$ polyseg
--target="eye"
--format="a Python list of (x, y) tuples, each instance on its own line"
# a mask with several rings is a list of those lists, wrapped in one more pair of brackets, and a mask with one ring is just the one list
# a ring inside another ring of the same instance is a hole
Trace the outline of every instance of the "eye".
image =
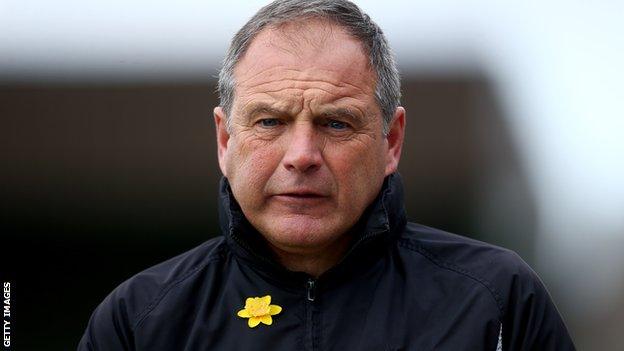
[(262, 127), (269, 128), (277, 126), (281, 123), (280, 122), (278, 119), (274, 118), (266, 118), (258, 121), (257, 123), (259, 123)]
[(341, 130), (346, 129), (348, 126), (348, 124), (344, 122), (334, 120), (330, 120), (328, 123), (328, 127), (333, 128), (331, 129)]

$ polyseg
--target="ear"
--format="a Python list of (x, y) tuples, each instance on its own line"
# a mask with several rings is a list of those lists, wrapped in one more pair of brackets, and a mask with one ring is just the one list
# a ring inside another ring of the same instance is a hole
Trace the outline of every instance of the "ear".
[(227, 161), (227, 153), (228, 143), (230, 136), (226, 126), (226, 121), (227, 117), (221, 106), (219, 106), (214, 108), (213, 112), (216, 130), (217, 146), (218, 156), (218, 160), (219, 166), (224, 176), (227, 177), (226, 167)]
[(399, 105), (395, 111), (392, 122), (391, 122), (387, 136), (386, 136), (388, 148), (386, 152), (386, 163), (385, 176), (395, 172), (397, 169), (401, 154), (402, 146), (404, 138), (405, 126), (405, 109)]

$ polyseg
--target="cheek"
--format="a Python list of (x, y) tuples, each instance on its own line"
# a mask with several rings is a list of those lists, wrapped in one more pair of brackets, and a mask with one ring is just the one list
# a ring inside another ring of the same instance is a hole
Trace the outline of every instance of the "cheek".
[(269, 144), (262, 142), (256, 142), (238, 143), (235, 141), (229, 146), (229, 150), (233, 150), (228, 159), (227, 165), (228, 177), (237, 198), (238, 199), (247, 198), (255, 196), (259, 196), (264, 189), (267, 181), (273, 173), (280, 161), (278, 148), (274, 145)]
[(332, 168), (336, 169), (336, 175), (350, 177), (355, 177), (362, 174), (376, 175), (385, 169), (385, 157), (383, 151), (383, 145), (376, 142), (359, 142), (349, 145), (339, 144), (326, 147), (326, 161), (332, 165)]
[(343, 200), (356, 204), (367, 202), (376, 195), (380, 185), (383, 181), (384, 177), (385, 165), (384, 158), (379, 146), (370, 144), (365, 147), (350, 149), (343, 148), (334, 152), (328, 157), (333, 174), (338, 180), (338, 184), (341, 189), (340, 193)]

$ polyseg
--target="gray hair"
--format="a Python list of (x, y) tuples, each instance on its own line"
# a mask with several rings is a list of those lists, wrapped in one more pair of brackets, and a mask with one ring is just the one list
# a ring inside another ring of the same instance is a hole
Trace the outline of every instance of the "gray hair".
[(228, 116), (226, 123), (229, 130), (229, 116), (233, 106), (235, 85), (234, 70), (236, 65), (242, 58), (255, 36), (268, 26), (273, 26), (303, 18), (318, 18), (325, 19), (335, 22), (360, 41), (368, 52), (370, 64), (376, 75), (375, 96), (383, 117), (383, 133), (387, 135), (394, 113), (400, 102), (400, 79), (396, 63), (387, 41), (380, 27), (369, 18), (358, 6), (347, 0), (275, 0), (258, 11), (235, 35), (232, 40), (219, 75), (218, 89), (220, 100), (220, 105)]

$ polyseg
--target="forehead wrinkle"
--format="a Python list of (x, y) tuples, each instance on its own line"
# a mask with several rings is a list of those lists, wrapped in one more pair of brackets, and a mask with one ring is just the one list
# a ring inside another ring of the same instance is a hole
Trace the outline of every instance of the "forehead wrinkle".
[[(357, 93), (363, 95), (368, 96), (367, 92), (355, 85), (349, 84), (336, 85), (330, 82), (323, 80), (298, 80), (295, 85), (277, 89), (257, 91), (259, 92), (278, 92), (282, 90), (289, 90), (289, 89), (306, 91), (313, 90), (320, 90), (326, 93), (334, 95), (353, 95), (353, 92), (348, 92), (344, 90), (353, 89), (357, 90)], [(247, 86), (251, 88), (260, 88), (263, 86), (268, 86), (277, 84), (280, 82), (266, 82), (251, 86)], [(253, 94), (255, 92), (249, 92)], [(317, 83), (320, 84), (313, 85)]]
[(343, 99), (353, 99), (357, 103), (361, 103), (360, 100), (370, 100), (374, 99), (373, 95), (367, 92), (355, 85), (349, 84), (344, 84), (337, 86), (332, 83), (322, 80), (293, 80), (296, 84), (292, 84), (284, 87), (282, 81), (264, 82), (260, 82), (256, 85), (252, 86), (245, 86), (242, 93), (238, 99), (243, 101), (253, 99), (260, 95), (267, 95), (270, 99), (278, 101), (286, 101), (294, 103), (300, 99), (305, 98), (305, 95), (314, 95), (322, 92), (321, 96), (313, 96), (315, 99), (328, 100), (328, 102), (336, 102)]
[[(364, 84), (365, 88), (348, 82), (347, 79), (341, 79), (351, 72), (344, 72), (334, 79), (336, 71), (329, 70), (317, 69), (313, 72), (306, 70), (289, 69), (282, 65), (278, 65), (264, 69), (248, 77), (243, 76), (244, 79), (240, 80), (237, 85), (240, 87), (251, 88), (258, 87), (262, 85), (275, 84), (282, 83), (286, 81), (298, 84), (309, 83), (321, 83), (328, 84), (340, 88), (352, 88), (364, 92), (369, 89), (372, 94), (374, 89), (371, 79), (367, 79), (364, 74), (358, 72), (357, 77), (362, 78), (360, 82)], [(323, 74), (323, 78), (314, 78), (311, 76), (318, 76), (319, 71)], [(269, 78), (275, 77), (268, 81), (264, 80), (265, 75)], [(254, 67), (250, 67), (247, 72), (251, 71)], [(259, 80), (258, 83), (253, 82)]]
[[(335, 91), (324, 88), (319, 86), (307, 88), (293, 87), (286, 87), (277, 89), (269, 90), (263, 90), (255, 92), (249, 92), (244, 96), (250, 96), (260, 94), (268, 94), (273, 98), (282, 100), (285, 98), (277, 96), (280, 93), (285, 93), (292, 90), (295, 95), (291, 97), (299, 98), (304, 95), (308, 95), (312, 93), (320, 91), (328, 95), (335, 96), (339, 99), (344, 98), (354, 98), (359, 95), (354, 95), (348, 92), (342, 91)], [(369, 96), (363, 93), (362, 92), (361, 96)]]
[[(315, 94), (321, 92), (325, 95), (333, 96), (333, 100), (343, 98), (353, 98), (360, 97), (364, 100), (374, 98), (372, 93), (367, 92), (355, 85), (349, 84), (334, 85), (333, 83), (323, 80), (296, 80), (287, 86), (283, 86), (283, 81), (261, 82), (252, 86), (245, 86), (241, 98), (245, 97), (249, 98), (257, 94), (268, 94), (275, 99), (283, 99), (291, 97), (298, 98), (303, 95)], [(287, 97), (279, 95), (281, 94), (288, 95)]]

